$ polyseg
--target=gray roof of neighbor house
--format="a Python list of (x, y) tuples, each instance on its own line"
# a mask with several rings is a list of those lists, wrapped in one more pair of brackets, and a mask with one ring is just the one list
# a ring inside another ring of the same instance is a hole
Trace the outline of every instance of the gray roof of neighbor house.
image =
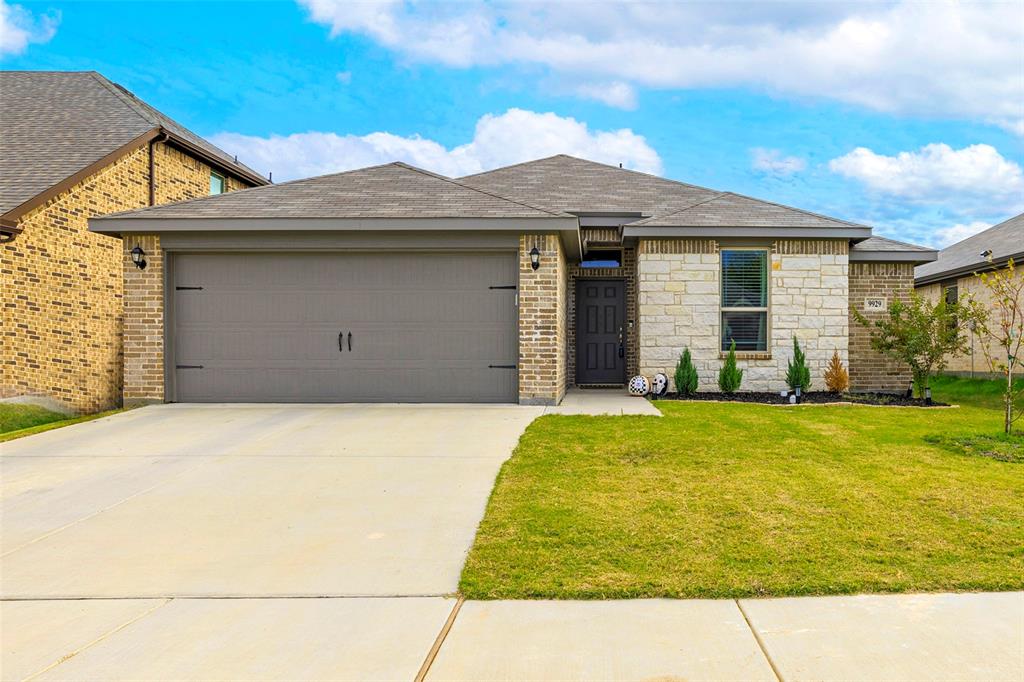
[(1020, 214), (941, 250), (936, 261), (915, 268), (915, 283), (920, 285), (969, 274), (973, 272), (988, 269), (990, 266), (983, 252), (991, 250), (992, 266), (1002, 266), (1010, 257), (1017, 261), (1024, 260), (1024, 214)]
[(514, 198), (525, 200), (556, 210), (575, 213), (593, 213), (640, 212), (644, 218), (626, 223), (631, 227), (762, 227), (867, 228), (863, 225), (826, 217), (801, 210), (728, 192), (722, 192), (566, 155), (557, 155), (461, 178), (462, 183)]
[(79, 174), (100, 162), (108, 162), (163, 132), (168, 134), (171, 142), (202, 158), (221, 170), (257, 185), (269, 182), (261, 174), (237, 162), (228, 154), (164, 115), (119, 86), (93, 72), (0, 71), (0, 95), (3, 105), (0, 118), (0, 215), (9, 221), (22, 213), (17, 209)]
[(457, 181), (399, 162), (272, 185), (108, 215), (93, 219), (93, 223), (114, 231), (119, 220), (146, 221), (172, 219), (369, 219), (478, 218), (556, 218), (575, 219), (571, 215), (539, 208), (464, 185)]

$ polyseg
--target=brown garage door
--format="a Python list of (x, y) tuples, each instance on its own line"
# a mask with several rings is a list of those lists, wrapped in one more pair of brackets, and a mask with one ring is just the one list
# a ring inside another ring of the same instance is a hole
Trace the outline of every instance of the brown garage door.
[(517, 319), (514, 286), (517, 282), (517, 259), (512, 253), (373, 253), (291, 253), (179, 254), (174, 257), (173, 274), (172, 353), (174, 360), (174, 400), (203, 402), (514, 402), (517, 397)]

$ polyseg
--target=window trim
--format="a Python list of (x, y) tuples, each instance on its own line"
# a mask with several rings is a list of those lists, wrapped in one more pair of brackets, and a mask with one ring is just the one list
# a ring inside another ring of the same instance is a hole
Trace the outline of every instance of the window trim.
[[(719, 350), (719, 359), (727, 357), (728, 350), (722, 350), (724, 328), (723, 313), (732, 312), (765, 312), (765, 350), (736, 350), (736, 357), (743, 359), (771, 359), (771, 277), (772, 269), (771, 264), (772, 248), (765, 246), (729, 246), (725, 248), (719, 248), (719, 290), (718, 299), (719, 305), (718, 322), (719, 326), (717, 343)], [(724, 253), (732, 251), (758, 251), (765, 254), (765, 296), (766, 306), (729, 307), (723, 306), (725, 281), (724, 272)]]
[(212, 183), (212, 179), (216, 177), (220, 180), (221, 187), (221, 191), (216, 194), (212, 193), (212, 185), (209, 196), (215, 196), (227, 193), (227, 177), (211, 169), (210, 173), (211, 185)]

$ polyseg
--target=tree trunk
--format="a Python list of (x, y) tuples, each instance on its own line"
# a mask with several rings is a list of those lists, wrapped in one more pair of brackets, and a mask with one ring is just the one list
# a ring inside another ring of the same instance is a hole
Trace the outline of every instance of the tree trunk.
[(1007, 370), (1007, 384), (1004, 399), (1005, 404), (1004, 417), (1004, 431), (1007, 436), (1011, 434), (1013, 418), (1013, 387), (1012, 383), (1013, 375), (1013, 367), (1012, 363), (1008, 363)]

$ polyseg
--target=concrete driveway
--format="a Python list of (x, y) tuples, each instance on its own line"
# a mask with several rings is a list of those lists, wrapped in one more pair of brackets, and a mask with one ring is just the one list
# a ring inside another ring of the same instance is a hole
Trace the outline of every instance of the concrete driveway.
[[(269, 643), (250, 642), (255, 649), (279, 654), (270, 668), (256, 655), (252, 677), (281, 665), (286, 677), (313, 677), (344, 660), (347, 677), (412, 678), (452, 609), (460, 571), (500, 465), (509, 456), (522, 431), (543, 409), (512, 406), (221, 406), (169, 405), (150, 407), (4, 444), (0, 461), (0, 594), (3, 598), (4, 680), (34, 675), (86, 646), (90, 651), (48, 671), (93, 678), (162, 676), (150, 668), (133, 668), (124, 656), (77, 670), (104, 650), (89, 643), (146, 617), (130, 631), (156, 626), (173, 641), (206, 642), (214, 655), (218, 638), (230, 637), (232, 624), (298, 624)], [(307, 634), (313, 621), (317, 634), (333, 642), (330, 656), (303, 657), (317, 641)], [(204, 676), (229, 669), (239, 676), (238, 656), (205, 661)], [(160, 665), (159, 651), (146, 650), (138, 664)], [(375, 599), (289, 600), (285, 597), (371, 597)], [(160, 669), (170, 677), (190, 677), (189, 668)]]

